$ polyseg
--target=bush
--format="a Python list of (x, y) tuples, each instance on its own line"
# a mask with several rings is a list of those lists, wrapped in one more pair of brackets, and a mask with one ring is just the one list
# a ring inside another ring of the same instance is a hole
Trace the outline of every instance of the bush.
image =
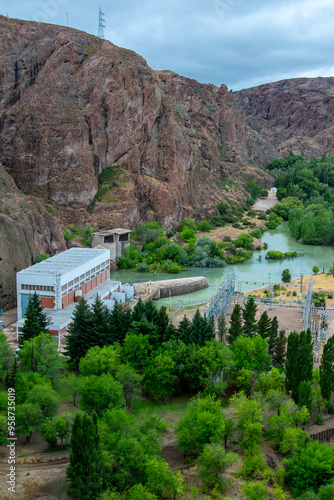
[(227, 242), (231, 242), (232, 240), (233, 239), (229, 236), (225, 236), (223, 239), (223, 241)]
[(184, 241), (187, 242), (193, 238), (195, 237), (195, 233), (194, 229), (189, 228), (191, 227), (185, 226), (183, 230), (180, 234), (180, 238)]
[(39, 254), (36, 258), (35, 264), (36, 263), (38, 263), (51, 257), (49, 256), (51, 255), (44, 253)]
[(142, 272), (148, 272), (149, 270), (149, 265), (147, 263), (143, 262), (137, 267), (137, 271)]
[(167, 268), (167, 272), (172, 274), (176, 274), (181, 272), (182, 271), (182, 267), (179, 264), (175, 263), (171, 263)]
[(268, 500), (269, 496), (268, 490), (267, 489), (265, 485), (259, 482), (253, 482), (251, 483), (246, 483), (244, 487), (243, 486), (243, 491), (246, 496), (246, 500)]
[(315, 424), (316, 422), (316, 425), (323, 425), (324, 422), (322, 414), (319, 413), (317, 416), (316, 420)]
[(282, 276), (281, 278), (284, 283), (287, 283), (291, 281), (291, 275), (289, 269), (286, 269), (282, 271)]
[(297, 292), (295, 291), (294, 290), (292, 295), (294, 296), (297, 296)]
[(260, 239), (262, 235), (262, 231), (259, 229), (256, 229), (252, 230), (250, 234), (255, 238)]
[(228, 212), (229, 208), (228, 204), (224, 202), (221, 202), (217, 207), (218, 212), (222, 215), (224, 215)]
[(206, 220), (199, 223), (197, 223), (197, 230), (199, 230), (205, 232), (210, 232), (212, 229), (212, 227), (209, 221)]

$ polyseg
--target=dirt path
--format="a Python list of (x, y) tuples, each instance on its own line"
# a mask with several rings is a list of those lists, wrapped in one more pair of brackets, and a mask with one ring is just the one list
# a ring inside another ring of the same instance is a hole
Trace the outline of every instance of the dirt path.
[(264, 211), (270, 208), (271, 208), (278, 203), (280, 202), (277, 198), (275, 193), (269, 192), (267, 198), (261, 198), (257, 200), (252, 208), (255, 210), (262, 210)]

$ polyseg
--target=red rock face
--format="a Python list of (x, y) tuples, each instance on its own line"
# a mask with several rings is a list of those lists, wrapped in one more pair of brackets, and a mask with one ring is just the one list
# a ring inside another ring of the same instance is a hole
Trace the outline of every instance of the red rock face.
[[(169, 71), (154, 72), (141, 56), (90, 35), (68, 28), (8, 19), (0, 16), (0, 159), (22, 193), (35, 195), (57, 207), (63, 219), (79, 223), (87, 220), (104, 229), (121, 225), (131, 226), (142, 220), (157, 219), (168, 227), (176, 226), (186, 215), (201, 219), (216, 211), (217, 204), (226, 198), (227, 193), (218, 187), (217, 181), (230, 175), (240, 180), (239, 199), (244, 199), (243, 181), (252, 174), (265, 186), (269, 187), (270, 177), (255, 168), (278, 156), (275, 149), (247, 126), (244, 115), (225, 86), (218, 88), (181, 77)], [(95, 204), (94, 212), (89, 217), (86, 208), (97, 193), (99, 172), (111, 165), (120, 165), (127, 174), (127, 181), (112, 188), (111, 194)]]
[(333, 155), (334, 145), (334, 78), (301, 78), (281, 81), (239, 91), (233, 93), (235, 99), (247, 115), (247, 122), (254, 129), (259, 132), (262, 137), (273, 145), (282, 156), (292, 151), (296, 154), (302, 154), (308, 158), (312, 156), (319, 157), (324, 153)]

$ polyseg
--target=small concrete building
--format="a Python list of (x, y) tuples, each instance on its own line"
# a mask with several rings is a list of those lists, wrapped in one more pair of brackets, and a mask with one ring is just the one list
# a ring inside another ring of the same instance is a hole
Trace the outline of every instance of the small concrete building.
[(110, 280), (110, 251), (106, 249), (72, 248), (68, 250), (27, 268), (17, 273), (17, 338), (25, 320), (24, 316), (30, 294), (37, 292), (41, 299), (41, 304), (48, 316), (50, 333), (57, 336), (59, 345), (64, 341), (68, 327), (72, 320), (73, 313), (78, 301), (83, 295), (90, 306), (98, 294), (108, 307), (112, 308), (116, 300), (125, 303), (133, 298), (135, 292), (133, 286), (123, 285), (119, 282)]
[(125, 248), (130, 245), (130, 236), (131, 230), (118, 228), (112, 230), (97, 232), (93, 234), (93, 240), (92, 247), (105, 248), (110, 250), (110, 259), (114, 261), (118, 258), (123, 257)]

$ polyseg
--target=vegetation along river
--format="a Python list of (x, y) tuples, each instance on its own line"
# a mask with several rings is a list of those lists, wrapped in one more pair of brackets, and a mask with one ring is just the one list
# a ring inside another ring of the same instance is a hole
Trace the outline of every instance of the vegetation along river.
[[(323, 267), (326, 273), (333, 264), (334, 256), (334, 246), (327, 246), (305, 245), (298, 243), (296, 239), (290, 235), (288, 223), (285, 222), (276, 229), (266, 231), (260, 241), (268, 243), (268, 249), (301, 253), (305, 255), (296, 258), (292, 258), (279, 261), (275, 260), (265, 260), (266, 250), (254, 251), (253, 256), (246, 262), (234, 265), (229, 265), (224, 268), (190, 268), (176, 276), (166, 273), (142, 273), (125, 270), (117, 271), (111, 274), (111, 280), (126, 282), (141, 282), (173, 279), (197, 276), (206, 276), (209, 283), (209, 288), (192, 293), (169, 299), (160, 299), (158, 304), (174, 307), (178, 305), (193, 302), (202, 303), (210, 301), (217, 291), (226, 276), (235, 270), (236, 281), (255, 281), (261, 283), (267, 283), (270, 275), (270, 284), (280, 283), (283, 269), (289, 268), (293, 280), (301, 276), (312, 274), (312, 266), (317, 265), (322, 273)], [(243, 282), (241, 291), (248, 291), (262, 286)], [(258, 260), (261, 254), (263, 259)]]

